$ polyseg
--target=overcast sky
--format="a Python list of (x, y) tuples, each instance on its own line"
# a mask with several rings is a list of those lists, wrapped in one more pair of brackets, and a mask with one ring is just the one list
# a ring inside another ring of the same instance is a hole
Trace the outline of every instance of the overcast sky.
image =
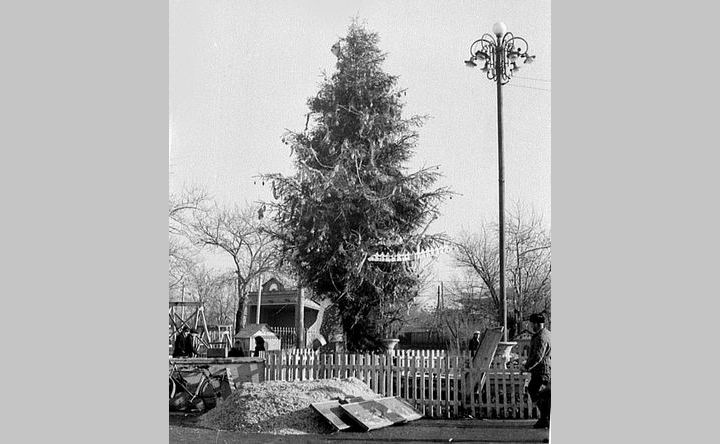
[[(433, 225), (433, 231), (443, 231), (451, 235), (476, 227), (481, 220), (496, 221), (498, 203), (496, 101), (495, 85), (477, 69), (467, 69), (462, 62), (469, 56), (469, 45), (501, 19), (511, 33), (526, 38), (536, 59), (533, 65), (526, 65), (503, 90), (506, 208), (518, 201), (540, 212), (549, 228), (551, 219), (551, 128), (550, 1), (296, 1), (243, 1), (171, 0), (170, 5), (170, 192), (177, 192), (188, 186), (203, 186), (220, 204), (271, 199), (270, 189), (254, 183), (253, 175), (273, 172), (292, 173), (292, 160), (281, 138), (286, 129), (301, 130), (305, 125), (306, 99), (316, 94), (323, 72), (333, 73), (335, 60), (329, 49), (345, 33), (353, 17), (359, 18), (371, 30), (380, 34), (380, 49), (388, 53), (384, 68), (388, 73), (399, 76), (399, 86), (407, 89), (405, 113), (433, 116), (421, 129), (415, 157), (410, 166), (438, 165), (445, 176), (439, 185), (447, 185), (460, 194), (444, 204), (442, 217)], [(449, 278), (452, 273), (445, 270), (440, 278)]]

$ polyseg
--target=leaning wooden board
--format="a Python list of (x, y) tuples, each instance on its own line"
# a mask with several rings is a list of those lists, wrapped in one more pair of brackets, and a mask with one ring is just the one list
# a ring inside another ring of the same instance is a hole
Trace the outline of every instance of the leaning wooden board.
[(400, 416), (405, 420), (401, 422), (413, 421), (420, 419), (423, 415), (416, 410), (406, 401), (398, 397), (389, 397), (378, 399), (376, 401), (386, 407), (388, 411)]
[(345, 411), (355, 424), (364, 430), (369, 431), (382, 428), (393, 425), (395, 422), (386, 416), (384, 413), (387, 409), (377, 402), (373, 400), (341, 405), (340, 408)]
[(397, 397), (387, 397), (355, 403), (340, 406), (360, 427), (367, 431), (415, 420), (419, 419), (423, 416), (405, 401)]
[(504, 330), (502, 326), (497, 328), (488, 328), (483, 335), (477, 351), (472, 361), (473, 367), (483, 372), (488, 370), (496, 351)]
[(351, 426), (352, 419), (348, 418), (347, 414), (344, 410), (340, 408), (340, 402), (337, 400), (333, 400), (329, 401), (321, 402), (311, 404), (311, 407), (324, 417), (338, 430), (345, 430), (350, 428)]

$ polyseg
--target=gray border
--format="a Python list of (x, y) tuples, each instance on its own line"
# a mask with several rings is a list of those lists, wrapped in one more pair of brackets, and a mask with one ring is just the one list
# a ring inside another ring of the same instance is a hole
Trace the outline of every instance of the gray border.
[(5, 401), (3, 434), (4, 442), (162, 442), (167, 440), (167, 416), (163, 388), (166, 342), (163, 321), (166, 309), (168, 92), (168, 2), (117, 2), (65, 1), (39, 4), (15, 2), (3, 6), (1, 33), (3, 50), (2, 112), (3, 256), (8, 260), (3, 271), (3, 397)]
[[(50, 2), (41, 8), (16, 2), (3, 10), (3, 87), (2, 177), (4, 204), (5, 307), (6, 336), (3, 375), (6, 402), (13, 407), (2, 434), (15, 442), (156, 442), (167, 440), (167, 417), (160, 384), (164, 371), (164, 336), (166, 250), (167, 142), (167, 2), (117, 3), (99, 8), (95, 2)], [(553, 411), (553, 442), (694, 442), (712, 427), (712, 374), (687, 370), (713, 368), (702, 361), (715, 337), (710, 316), (717, 312), (694, 298), (712, 293), (703, 276), (714, 276), (712, 253), (713, 214), (717, 176), (710, 148), (716, 126), (713, 109), (697, 109), (713, 86), (711, 80), (694, 83), (678, 80), (678, 72), (653, 63), (676, 51), (699, 63), (713, 57), (711, 45), (681, 46), (683, 24), (691, 24), (701, 41), (712, 42), (713, 16), (684, 1), (682, 11), (658, 3), (554, 2), (553, 9), (554, 94), (553, 173), (555, 407)], [(650, 41), (638, 42), (644, 52), (624, 51), (627, 35), (678, 36), (654, 47)], [(130, 327), (107, 332), (108, 321)], [(673, 383), (682, 377), (695, 378), (674, 390)], [(611, 68), (624, 65), (629, 71), (623, 76)]]
[[(610, 443), (709, 442), (718, 432), (710, 430), (716, 421), (715, 377), (706, 384), (703, 369), (715, 367), (705, 362), (716, 336), (709, 316), (718, 312), (708, 307), (704, 297), (715, 290), (707, 278), (715, 275), (717, 247), (716, 218), (706, 212), (717, 205), (717, 164), (708, 157), (716, 137), (717, 113), (699, 106), (707, 100), (713, 81), (703, 76), (712, 72), (711, 49), (701, 42), (717, 41), (710, 11), (701, 11), (693, 1), (670, 6), (656, 2), (555, 2), (553, 6), (553, 289), (553, 381), (554, 395), (552, 440), (556, 443)], [(695, 59), (704, 67), (696, 77), (692, 70)]]

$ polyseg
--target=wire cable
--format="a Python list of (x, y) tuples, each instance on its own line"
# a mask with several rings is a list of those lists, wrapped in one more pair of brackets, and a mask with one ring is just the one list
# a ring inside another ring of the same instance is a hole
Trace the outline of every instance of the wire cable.
[(538, 90), (551, 92), (551, 89), (541, 88), (529, 86), (522, 85), (518, 85), (509, 83), (504, 86), (509, 86), (522, 88)]
[(512, 76), (515, 78), (519, 78), (529, 80), (541, 81), (542, 82), (551, 83), (551, 81), (549, 80), (534, 78), (518, 76)]

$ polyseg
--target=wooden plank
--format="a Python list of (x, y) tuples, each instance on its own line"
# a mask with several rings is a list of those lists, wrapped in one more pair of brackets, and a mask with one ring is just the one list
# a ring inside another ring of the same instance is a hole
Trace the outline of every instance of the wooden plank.
[(498, 343), (502, 337), (503, 331), (503, 327), (486, 329), (484, 333), (478, 348), (478, 351), (473, 359), (473, 367), (482, 371), (488, 369), (496, 352)]
[(387, 355), (383, 354), (382, 356), (378, 356), (379, 364), (378, 368), (379, 378), (378, 376), (379, 382), (379, 389), (378, 393), (384, 396), (387, 396), (386, 389), (386, 371), (385, 367)]
[(364, 356), (364, 380), (367, 386), (371, 388), (371, 382), (372, 378), (371, 371), (371, 366), (370, 355), (366, 353)]
[(292, 356), (293, 360), (293, 365), (292, 363), (293, 371), (293, 379), (291, 380), (295, 381), (299, 380), (300, 366), (300, 356), (299, 354), (295, 354)]
[(404, 370), (404, 389), (403, 398), (407, 400), (413, 399), (410, 396), (410, 366), (409, 359), (406, 355), (404, 358), (403, 356), (402, 366)]
[(341, 405), (340, 408), (344, 410), (352, 420), (355, 423), (365, 431), (369, 431), (378, 429), (389, 426), (394, 424), (393, 420), (389, 419), (386, 407), (373, 400)]
[(388, 409), (382, 413), (387, 417), (396, 424), (421, 419), (423, 416), (406, 401), (398, 397), (385, 397), (383, 398), (373, 400)]
[(489, 377), (485, 377), (482, 381), (482, 383), (480, 386), (480, 397), (482, 401), (482, 393), (484, 389), (485, 395), (485, 401), (483, 401), (482, 412), (483, 417), (488, 418), (490, 417), (491, 408), (490, 405), (492, 400), (492, 396), (491, 381)]
[(509, 374), (507, 370), (503, 369), (499, 374), (501, 378), (500, 382), (501, 386), (502, 400), (502, 418), (509, 418), (509, 396), (510, 390), (508, 384)]
[(402, 358), (396, 357), (393, 362), (395, 366), (395, 385), (394, 389), (393, 396), (400, 397), (402, 396), (401, 392), (402, 384), (402, 368), (400, 364)]
[(425, 362), (424, 358), (421, 358), (421, 365), (419, 369), (418, 368), (420, 379), (420, 388), (421, 412), (425, 417), (428, 413), (426, 403), (426, 394), (425, 385), (426, 381), (425, 379), (426, 373)]
[(432, 376), (434, 383), (434, 406), (433, 410), (434, 417), (441, 418), (442, 416), (442, 385), (443, 381), (442, 376), (443, 371), (442, 362), (439, 352), (436, 351), (436, 358), (433, 365), (434, 371)]
[(446, 355), (444, 359), (445, 359), (445, 365), (446, 373), (445, 377), (446, 383), (446, 392), (445, 396), (446, 402), (446, 418), (451, 418), (452, 416), (451, 392), (451, 357)]
[(517, 398), (516, 393), (517, 393), (516, 389), (516, 385), (518, 381), (517, 377), (518, 373), (513, 371), (510, 375), (510, 396), (509, 408), (511, 409), (511, 413), (510, 418), (517, 418), (516, 400)]
[(378, 363), (378, 359), (377, 355), (371, 355), (372, 365), (370, 366), (371, 376), (371, 384), (369, 385), (372, 390), (376, 393), (378, 393), (377, 371), (376, 371)]
[(499, 379), (496, 374), (494, 378), (493, 377), (494, 383), (494, 385), (495, 393), (493, 405), (495, 410), (495, 417), (498, 418), (500, 417), (499, 411), (500, 407), (499, 400)]
[(435, 361), (432, 355), (432, 350), (431, 352), (431, 356), (428, 363), (428, 412), (430, 417), (435, 417), (436, 415), (434, 398), (435, 396), (435, 382), (434, 378), (435, 372)]
[(317, 379), (316, 376), (317, 367), (316, 364), (316, 355), (313, 353), (308, 353), (308, 379), (313, 380)]
[(304, 375), (305, 371), (305, 367), (304, 363), (305, 363), (306, 356), (304, 353), (300, 353), (296, 355), (297, 359), (298, 375), (298, 380), (302, 381), (303, 380), (305, 379)]
[(328, 401), (310, 404), (312, 408), (321, 415), (333, 426), (338, 430), (346, 430), (351, 428), (352, 419), (348, 417), (347, 412), (341, 408), (340, 402), (337, 400), (331, 400), (333, 401)]
[(438, 364), (437, 387), (437, 417), (443, 417), (443, 410), (443, 402), (444, 396), (443, 384), (447, 384), (447, 379), (446, 375), (447, 373), (445, 363), (445, 358), (442, 354), (438, 358)]

